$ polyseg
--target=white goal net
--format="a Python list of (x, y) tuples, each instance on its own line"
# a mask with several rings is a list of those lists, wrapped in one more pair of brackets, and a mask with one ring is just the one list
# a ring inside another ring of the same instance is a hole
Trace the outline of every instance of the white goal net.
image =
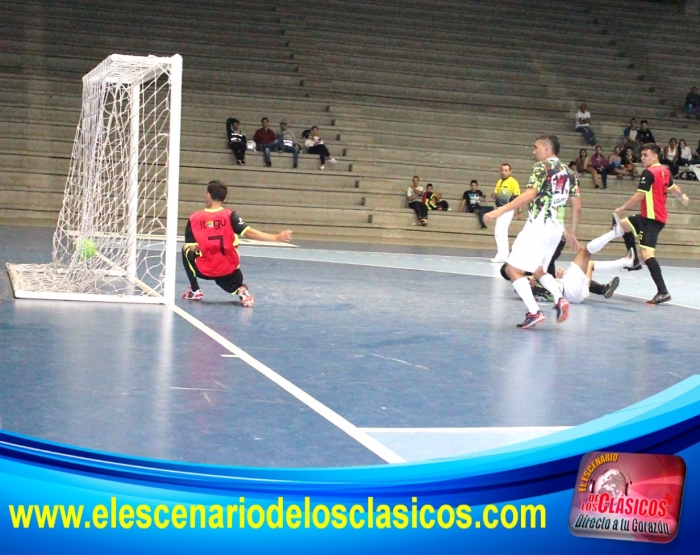
[(62, 207), (53, 240), (53, 261), (48, 264), (7, 264), (16, 298), (29, 298), (131, 302), (173, 303), (177, 260), (177, 214), (179, 167), (182, 66), (182, 57), (128, 56), (113, 54), (83, 77), (82, 111), (75, 138)]

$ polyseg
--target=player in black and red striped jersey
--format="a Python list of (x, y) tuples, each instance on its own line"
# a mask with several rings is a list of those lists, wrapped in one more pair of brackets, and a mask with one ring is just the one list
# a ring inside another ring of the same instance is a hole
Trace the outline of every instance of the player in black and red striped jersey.
[(196, 278), (214, 280), (222, 289), (231, 294), (237, 294), (243, 306), (251, 308), (254, 304), (254, 299), (243, 282), (243, 275), (239, 267), (240, 261), (237, 249), (240, 237), (244, 236), (255, 240), (277, 242), (290, 242), (293, 234), (289, 229), (272, 235), (249, 227), (234, 211), (224, 208), (223, 204), (227, 196), (227, 186), (216, 180), (208, 183), (206, 197), (206, 208), (192, 214), (188, 220), (185, 232), (185, 243), (182, 250), (183, 264), (191, 287), (181, 296), (189, 300), (203, 300), (203, 295)]
[[(648, 143), (641, 146), (641, 161), (645, 168), (641, 176), (637, 192), (633, 195), (621, 206), (614, 210), (614, 224), (612, 230), (600, 238), (602, 240), (610, 234), (618, 238), (625, 232), (632, 232), (638, 240), (641, 251), (641, 258), (646, 264), (657, 287), (657, 294), (646, 303), (650, 305), (657, 305), (672, 300), (663, 278), (661, 268), (656, 258), (656, 247), (659, 234), (666, 224), (668, 216), (666, 205), (667, 195), (670, 190), (686, 207), (689, 203), (689, 198), (673, 180), (670, 170), (659, 163), (660, 149), (655, 143)], [(619, 215), (639, 202), (641, 205), (640, 213), (621, 220)]]

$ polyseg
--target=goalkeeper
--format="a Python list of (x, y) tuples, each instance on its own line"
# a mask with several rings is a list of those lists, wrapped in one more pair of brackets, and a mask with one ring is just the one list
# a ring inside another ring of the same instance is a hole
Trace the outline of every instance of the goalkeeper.
[(238, 295), (241, 305), (245, 307), (253, 307), (254, 299), (243, 282), (243, 275), (239, 267), (239, 255), (237, 249), (240, 237), (245, 236), (250, 239), (274, 242), (290, 242), (293, 234), (289, 229), (276, 234), (266, 233), (255, 229), (246, 224), (234, 211), (224, 208), (223, 204), (227, 196), (227, 186), (216, 179), (208, 183), (206, 197), (206, 208), (191, 215), (188, 220), (185, 232), (185, 243), (182, 250), (183, 263), (190, 285), (181, 298), (189, 300), (203, 300), (203, 294), (199, 287), (197, 278), (213, 280), (228, 293)]

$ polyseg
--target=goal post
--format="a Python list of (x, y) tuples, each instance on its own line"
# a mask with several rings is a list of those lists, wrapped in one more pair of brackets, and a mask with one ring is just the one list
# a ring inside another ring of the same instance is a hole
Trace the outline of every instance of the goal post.
[(112, 54), (83, 78), (82, 108), (74, 142), (62, 207), (53, 238), (52, 262), (47, 264), (7, 264), (15, 296), (21, 298), (173, 304), (175, 299), (175, 274), (177, 263), (177, 233), (181, 111), (182, 57), (131, 56)]

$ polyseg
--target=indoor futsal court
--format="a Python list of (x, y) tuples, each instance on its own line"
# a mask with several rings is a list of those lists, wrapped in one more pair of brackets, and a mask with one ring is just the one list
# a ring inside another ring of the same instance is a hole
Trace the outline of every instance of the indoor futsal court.
[[(184, 301), (178, 295), (188, 285), (183, 269), (178, 265), (176, 307), (67, 301), (15, 300), (6, 272), (0, 280), (0, 324), (3, 355), (0, 360), (0, 428), (63, 444), (142, 457), (223, 465), (309, 467), (373, 465), (463, 456), (573, 427), (637, 403), (695, 374), (697, 347), (691, 331), (700, 328), (700, 272), (696, 264), (662, 259), (664, 275), (674, 301), (654, 308), (644, 304), (656, 292), (647, 270), (620, 274), (621, 286), (610, 300), (593, 295), (582, 305), (572, 305), (569, 320), (557, 325), (551, 303), (540, 303), (548, 319), (533, 330), (517, 330), (526, 308), (489, 260), (492, 252), (295, 241), (295, 246), (241, 246), (242, 270), (256, 306), (243, 309), (212, 282), (202, 282), (204, 302)], [(53, 229), (0, 225), (3, 262), (49, 262)], [(621, 241), (602, 250), (599, 258), (612, 259), (625, 255)], [(600, 273), (596, 280), (607, 283), (614, 275)]]

